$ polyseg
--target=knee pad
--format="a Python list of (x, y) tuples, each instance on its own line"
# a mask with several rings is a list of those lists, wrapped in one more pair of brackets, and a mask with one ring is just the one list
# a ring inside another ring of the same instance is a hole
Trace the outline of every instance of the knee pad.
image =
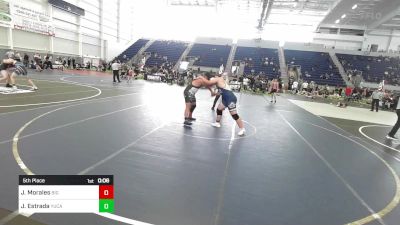
[(223, 111), (219, 109), (217, 109), (217, 115), (220, 116), (222, 115)]
[(197, 105), (191, 105), (190, 111), (191, 113), (195, 110), (196, 106)]
[(232, 117), (235, 121), (239, 119), (239, 118), (238, 114), (234, 114), (230, 116), (232, 116)]

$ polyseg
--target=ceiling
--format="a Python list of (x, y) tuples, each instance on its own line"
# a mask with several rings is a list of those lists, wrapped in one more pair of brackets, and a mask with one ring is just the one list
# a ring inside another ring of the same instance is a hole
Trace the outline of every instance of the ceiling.
[[(235, 10), (231, 12), (231, 13), (248, 15), (245, 19), (251, 21), (256, 26), (262, 20), (263, 25), (268, 24), (272, 24), (312, 26), (317, 26), (335, 5), (338, 0), (168, 0), (170, 6), (188, 6), (209, 7), (213, 7), (220, 12)], [(264, 18), (263, 15), (263, 6), (266, 7)]]
[[(261, 29), (268, 25), (288, 25), (308, 27), (316, 30), (318, 26), (341, 27), (353, 27), (356, 29), (365, 29), (369, 30), (378, 29), (400, 29), (400, 0), (167, 0), (169, 5), (174, 6), (184, 6), (207, 7), (213, 8), (220, 13), (231, 16), (233, 15), (244, 24), (248, 24)], [(351, 8), (357, 5), (354, 9)]]
[(350, 26), (356, 26), (360, 28), (369, 30), (378, 29), (400, 29), (400, 0), (341, 0), (333, 10), (326, 17), (322, 22), (322, 24), (326, 24), (339, 26), (343, 25)]
[(274, 0), (271, 9), (270, 14), (266, 20), (266, 24), (284, 24), (306, 26), (316, 27), (335, 6), (338, 0)]

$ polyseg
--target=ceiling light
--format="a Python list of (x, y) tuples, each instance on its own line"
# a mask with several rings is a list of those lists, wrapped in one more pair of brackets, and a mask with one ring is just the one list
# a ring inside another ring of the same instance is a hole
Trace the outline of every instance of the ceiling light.
[(359, 6), (356, 4), (355, 5), (354, 4), (352, 8), (353, 10), (357, 8)]
[(346, 16), (346, 14), (343, 14), (341, 17), (343, 20)]
[(334, 22), (337, 24), (341, 21), (338, 19)]

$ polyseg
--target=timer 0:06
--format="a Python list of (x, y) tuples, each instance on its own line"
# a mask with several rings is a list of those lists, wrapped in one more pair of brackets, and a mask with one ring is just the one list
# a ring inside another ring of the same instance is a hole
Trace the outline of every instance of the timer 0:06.
[(98, 183), (106, 183), (106, 184), (110, 183), (110, 179), (108, 178), (98, 178)]

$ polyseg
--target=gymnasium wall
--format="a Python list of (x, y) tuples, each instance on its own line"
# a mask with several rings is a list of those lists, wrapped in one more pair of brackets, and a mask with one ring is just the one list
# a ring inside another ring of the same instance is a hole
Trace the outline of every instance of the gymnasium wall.
[(54, 54), (64, 54), (89, 57), (95, 58), (110, 59), (114, 57), (119, 53), (126, 48), (129, 43), (134, 41), (133, 30), (130, 28), (132, 24), (131, 20), (132, 4), (129, 0), (66, 0), (66, 2), (79, 6), (85, 10), (85, 16), (79, 16), (54, 7), (48, 4), (47, 0), (20, 0), (16, 1), (8, 0), (10, 3), (14, 3), (49, 15), (51, 23), (54, 27), (54, 36), (45, 35), (38, 33), (3, 27), (0, 27), (0, 46), (3, 48), (11, 48), (16, 50), (34, 52), (35, 51)]

